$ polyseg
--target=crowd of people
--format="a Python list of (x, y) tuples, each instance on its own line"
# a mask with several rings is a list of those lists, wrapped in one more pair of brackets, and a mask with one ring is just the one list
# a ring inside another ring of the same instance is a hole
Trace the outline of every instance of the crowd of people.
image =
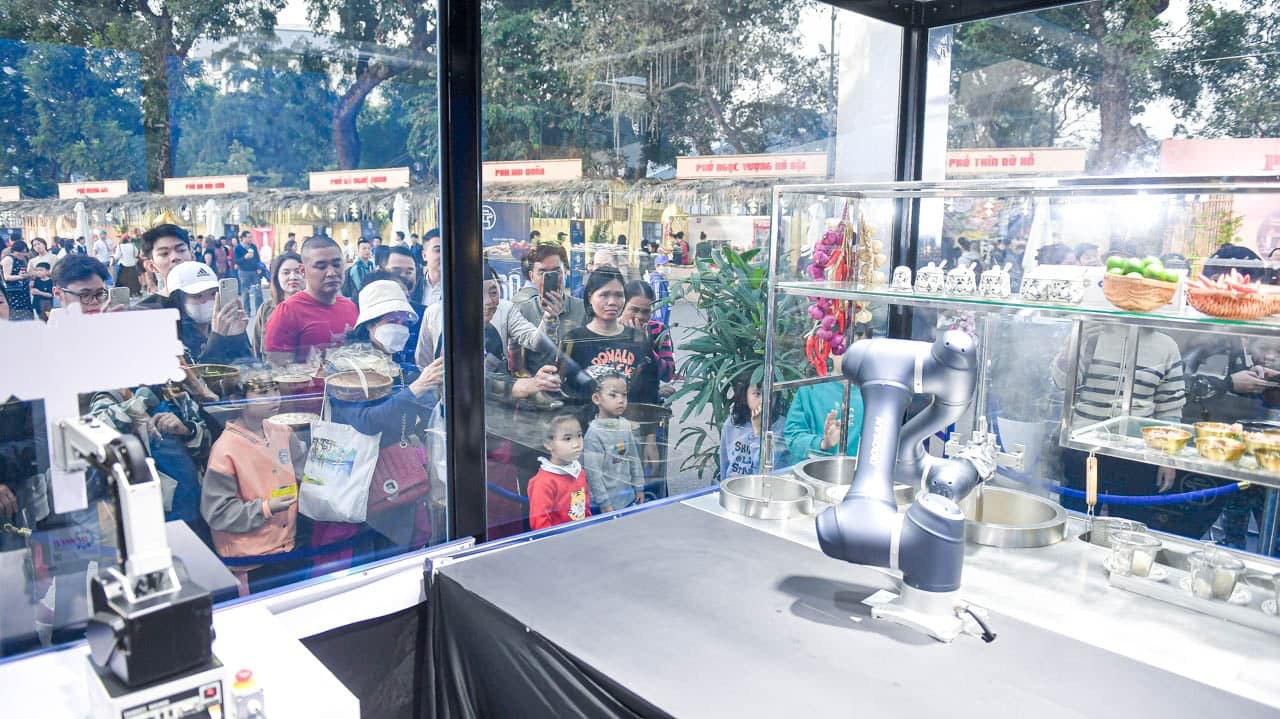
[[(163, 385), (104, 389), (84, 398), (84, 411), (144, 440), (166, 488), (166, 519), (183, 521), (231, 566), (246, 592), (429, 543), (440, 538), (443, 497), (443, 272), (440, 234), (361, 239), (348, 248), (322, 234), (288, 241), (275, 253), (242, 232), (233, 241), (189, 235), (183, 228), (164, 223), (102, 247), (98, 236), (82, 251), (59, 241), (56, 254), (41, 240), (9, 242), (0, 252), (9, 320), (46, 318), (53, 312), (176, 311), (186, 379)], [(652, 419), (673, 391), (676, 370), (662, 253), (647, 277), (608, 247), (592, 253), (585, 276), (574, 278), (564, 244), (537, 241), (520, 260), (521, 287), (504, 298), (505, 282), (486, 260), (482, 285), (487, 413), (503, 412), (530, 438), (490, 437), (488, 478), (492, 495), (516, 503), (512, 530), (537, 529), (637, 505), (660, 493), (665, 425)], [(864, 408), (855, 388), (845, 417), (843, 388), (837, 383), (806, 385), (763, 417), (760, 381), (745, 372), (732, 384), (732, 411), (721, 428), (719, 478), (760, 472), (762, 437), (777, 434), (770, 460), (776, 469), (817, 456), (857, 452)], [(307, 512), (307, 477), (320, 445), (303, 426), (272, 420), (298, 412), (353, 431), (370, 442), (368, 505), (357, 520)], [(35, 528), (96, 523), (96, 508), (65, 516), (53, 514), (23, 482), (42, 473), (33, 455), (0, 483), (0, 515)], [(1171, 387), (1157, 389), (1152, 413), (1174, 415), (1185, 404), (1179, 347), (1167, 341), (1149, 363)], [(361, 369), (356, 394), (333, 392), (334, 377), (355, 367), (353, 358), (368, 361), (390, 384), (371, 388)], [(207, 367), (235, 368), (230, 381), (200, 374)], [(108, 496), (100, 478), (90, 481), (90, 497), (99, 503)], [(1241, 368), (1237, 392), (1245, 392), (1256, 367)], [(1153, 469), (1153, 488), (1166, 491), (1171, 477)], [(1097, 248), (1078, 247), (1071, 253), (1078, 262), (1092, 257)], [(128, 287), (129, 301), (117, 303), (111, 288)]]
[[(443, 287), (440, 234), (360, 240), (347, 249), (325, 235), (288, 239), (274, 254), (245, 231), (233, 239), (195, 236), (173, 224), (162, 224), (111, 243), (96, 236), (83, 253), (67, 248), (46, 264), (43, 241), (7, 243), (2, 261), (9, 320), (36, 320), (57, 312), (98, 313), (166, 309), (176, 311), (185, 380), (159, 385), (104, 389), (82, 399), (82, 411), (144, 440), (165, 489), (166, 519), (183, 521), (233, 569), (245, 593), (439, 540), (444, 496), (438, 437), (443, 416)], [(521, 528), (535, 528), (643, 502), (653, 482), (659, 429), (629, 419), (628, 405), (661, 405), (676, 371), (670, 332), (653, 308), (668, 285), (625, 279), (611, 255), (599, 254), (585, 278), (572, 278), (565, 247), (543, 242), (524, 258), (527, 286), (509, 300), (501, 297), (499, 276), (486, 264), (484, 284), (486, 388), (491, 399), (514, 412), (523, 405), (540, 411), (526, 420), (542, 439), (538, 466), (514, 464), (523, 475), (515, 485), (524, 503)], [(273, 419), (305, 411), (375, 442), (367, 512), (361, 522), (307, 515), (307, 481), (317, 444), (303, 427)], [(0, 518), (38, 530), (63, 525), (96, 526), (107, 494), (102, 477), (89, 479), (91, 507), (65, 516), (42, 511), (11, 511), (7, 497), (32, 496), (15, 485), (37, 481), (44, 469), (32, 457), (0, 482)], [(352, 358), (380, 357), (392, 385), (352, 395), (333, 392), (332, 380)], [(570, 477), (576, 489), (560, 492), (558, 477)], [(230, 379), (203, 372), (207, 368), (232, 369)], [(125, 302), (111, 290), (128, 286)]]

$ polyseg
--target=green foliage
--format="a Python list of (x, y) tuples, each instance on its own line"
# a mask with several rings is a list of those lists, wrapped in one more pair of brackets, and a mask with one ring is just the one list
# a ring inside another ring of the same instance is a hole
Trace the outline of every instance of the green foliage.
[(595, 223), (590, 241), (591, 245), (606, 244), (613, 244), (614, 239), (611, 235), (611, 221), (600, 221)]
[(4, 130), (16, 133), (6, 144), (13, 156), (4, 163), (9, 169), (5, 174), (21, 185), (31, 196), (50, 195), (56, 191), (55, 183), (76, 180), (127, 179), (134, 188), (145, 187), (142, 116), (140, 110), (140, 91), (137, 81), (139, 60), (136, 54), (107, 51), (95, 51), (59, 45), (2, 41), (0, 47), (6, 63), (0, 77), (0, 93), (16, 104), (6, 107), (14, 117), (14, 124), (0, 123)]
[[(229, 61), (230, 69), (223, 75), (223, 92), (204, 81), (193, 82), (175, 103), (174, 121), (176, 138), (175, 171), (179, 176), (228, 174), (250, 174), (255, 185), (295, 187), (306, 185), (307, 172), (336, 167), (330, 133), (331, 114), (336, 98), (325, 81), (323, 60), (291, 51), (258, 47), (217, 58)], [(198, 68), (190, 73), (196, 76), (204, 75)]]
[[(718, 473), (718, 445), (719, 431), (732, 409), (732, 388), (734, 381), (745, 373), (757, 384), (764, 378), (765, 331), (768, 269), (763, 259), (757, 262), (758, 248), (739, 254), (728, 246), (715, 252), (712, 260), (698, 259), (694, 276), (673, 285), (671, 301), (694, 301), (705, 322), (691, 329), (695, 338), (681, 344), (681, 351), (688, 354), (678, 369), (687, 380), (671, 399), (671, 405), (688, 398), (681, 422), (710, 413), (710, 424), (684, 424), (679, 443), (693, 448), (680, 470), (697, 470), (700, 477)], [(777, 337), (795, 337), (804, 333), (807, 319), (800, 299), (779, 296)], [(775, 342), (774, 382), (803, 377), (804, 358), (793, 342)]]
[(1280, 137), (1280, 105), (1273, 90), (1275, 79), (1280, 73), (1280, 7), (1272, 0), (1242, 0), (1233, 7), (1218, 0), (1192, 0), (1187, 12), (1187, 25), (1176, 34), (1172, 49), (1159, 68), (1164, 93), (1174, 99), (1174, 108), (1184, 121), (1177, 129), (1179, 135), (1188, 131), (1187, 125), (1196, 126), (1197, 134), (1213, 137)]
[(952, 50), (952, 93), (956, 118), (950, 129), (952, 147), (1034, 146), (1096, 143), (1089, 159), (1089, 172), (1105, 173), (1119, 171), (1146, 159), (1155, 145), (1137, 119), (1152, 101), (1161, 97), (1158, 67), (1164, 53), (1159, 40), (1168, 27), (1160, 15), (1168, 8), (1169, 0), (1099, 0), (1061, 8), (959, 25), (955, 29)]

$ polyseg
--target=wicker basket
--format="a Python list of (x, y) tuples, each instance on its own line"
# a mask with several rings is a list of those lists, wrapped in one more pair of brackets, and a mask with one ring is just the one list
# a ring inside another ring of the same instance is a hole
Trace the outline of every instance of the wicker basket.
[(1177, 283), (1112, 274), (1108, 273), (1103, 279), (1103, 292), (1108, 301), (1119, 308), (1129, 311), (1148, 312), (1164, 306), (1171, 302), (1177, 290)]
[(356, 402), (380, 399), (390, 394), (392, 385), (392, 378), (377, 372), (352, 369), (330, 374), (325, 381), (327, 393), (334, 399)]
[(1258, 319), (1280, 311), (1280, 296), (1274, 293), (1243, 294), (1228, 290), (1209, 290), (1197, 288), (1188, 288), (1187, 298), (1192, 307), (1206, 315), (1227, 319), (1248, 320)]

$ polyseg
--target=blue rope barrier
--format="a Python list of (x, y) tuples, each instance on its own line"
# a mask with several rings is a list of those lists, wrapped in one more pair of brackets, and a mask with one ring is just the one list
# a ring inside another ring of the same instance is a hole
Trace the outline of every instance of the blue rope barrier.
[(514, 501), (526, 506), (529, 504), (528, 498), (506, 489), (490, 482), (486, 482), (489, 491), (509, 500)]
[[(1148, 495), (1119, 495), (1098, 493), (1098, 502), (1119, 505), (1145, 506), (1178, 504), (1192, 502), (1238, 492), (1240, 486), (1236, 483), (1231, 483), (1223, 486), (1174, 494)], [(1023, 474), (1002, 468), (997, 472), (1005, 477), (1020, 483), (1047, 489), (1066, 497), (1085, 499), (1086, 493), (1080, 490), (1047, 482), (1041, 482)]]

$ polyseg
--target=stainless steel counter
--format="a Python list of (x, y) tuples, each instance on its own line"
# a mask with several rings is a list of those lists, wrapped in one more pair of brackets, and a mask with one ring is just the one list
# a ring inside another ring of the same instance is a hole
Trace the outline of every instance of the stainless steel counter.
[[(1108, 550), (1077, 539), (1085, 527), (1079, 518), (1071, 517), (1067, 541), (1038, 549), (1005, 549), (968, 545), (961, 596), (977, 605), (1147, 664), (1280, 709), (1280, 642), (1272, 635), (1189, 611), (1110, 586), (1102, 564)], [(685, 501), (690, 506), (819, 551), (812, 517), (789, 520), (754, 520), (727, 512), (718, 504), (718, 496), (713, 493)], [(1045, 657), (1046, 667), (1051, 669), (1054, 657)]]

